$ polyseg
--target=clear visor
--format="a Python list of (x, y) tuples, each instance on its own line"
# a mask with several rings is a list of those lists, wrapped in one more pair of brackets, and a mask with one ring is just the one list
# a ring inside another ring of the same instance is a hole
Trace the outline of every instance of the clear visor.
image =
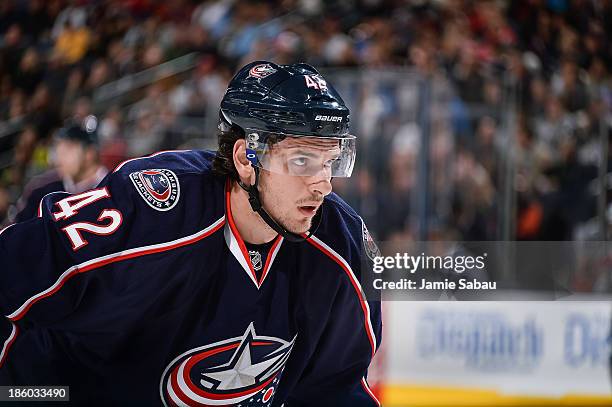
[(334, 138), (310, 136), (293, 136), (247, 129), (246, 134), (247, 157), (253, 165), (271, 172), (295, 176), (351, 177), (356, 155), (355, 137), (350, 135)]

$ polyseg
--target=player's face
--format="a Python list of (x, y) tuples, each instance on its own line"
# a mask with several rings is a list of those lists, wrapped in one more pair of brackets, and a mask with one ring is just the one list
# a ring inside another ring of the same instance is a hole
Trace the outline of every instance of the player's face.
[[(260, 191), (264, 207), (269, 214), (286, 229), (294, 233), (306, 233), (312, 225), (312, 220), (323, 201), (324, 196), (328, 195), (332, 190), (331, 179), (331, 170), (328, 163), (339, 155), (338, 140), (324, 140), (312, 138), (287, 138), (274, 146), (270, 159), (271, 171), (262, 170), (260, 181)], [(315, 173), (309, 170), (309, 176), (300, 176), (292, 175), (299, 172), (299, 168), (307, 165), (314, 166), (321, 169)], [(295, 168), (288, 169), (288, 165)]]
[(85, 158), (85, 153), (83, 145), (81, 143), (63, 139), (56, 140), (55, 149), (55, 158), (58, 171), (62, 177), (68, 177), (74, 180), (78, 178), (82, 169)]

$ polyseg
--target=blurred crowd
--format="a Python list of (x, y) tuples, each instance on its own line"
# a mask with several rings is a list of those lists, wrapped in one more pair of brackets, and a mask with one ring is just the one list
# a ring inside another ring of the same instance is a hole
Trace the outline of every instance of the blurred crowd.
[[(235, 69), (248, 61), (264, 59), (280, 63), (307, 62), (328, 73), (352, 109), (353, 130), (360, 138), (360, 159), (351, 181), (337, 180), (336, 189), (363, 213), (377, 239), (415, 238), (419, 223), (418, 199), (423, 187), (418, 169), (423, 134), (429, 137), (430, 194), (427, 209), (430, 219), (429, 238), (477, 240), (499, 240), (504, 218), (513, 218), (511, 236), (520, 240), (562, 240), (589, 236), (588, 224), (596, 215), (598, 169), (605, 156), (603, 139), (611, 138), (612, 3), (605, 1), (534, 0), (517, 2), (452, 0), (424, 1), (392, 0), (213, 0), (1, 0), (0, 11), (0, 218), (11, 219), (11, 207), (31, 178), (53, 165), (53, 135), (66, 119), (79, 120), (93, 113), (99, 116), (100, 159), (109, 169), (124, 159), (164, 149), (197, 146), (193, 139), (214, 140), (218, 104)], [(153, 80), (131, 91), (130, 97), (101, 104), (98, 93), (102, 86), (119, 86), (117, 81), (193, 52), (196, 56), (194, 65), (186, 75)]]
[[(602, 238), (597, 229), (598, 169), (603, 162), (609, 174), (612, 164), (603, 160), (610, 153), (612, 84), (609, 72), (612, 65), (612, 26), (606, 23), (612, 15), (612, 7), (608, 2), (582, 1), (471, 2), (467, 1), (413, 2), (412, 7), (397, 3), (388, 15), (368, 17), (348, 32), (348, 41), (354, 45), (364, 35), (366, 52), (353, 54), (355, 63), (362, 67), (399, 65), (408, 67), (431, 84), (425, 109), (430, 117), (428, 124), (419, 119), (419, 108), (406, 108), (406, 94), (424, 95), (418, 80), (395, 78), (387, 82), (383, 74), (372, 77), (379, 84), (378, 97), (371, 97), (367, 84), (359, 96), (366, 99), (360, 108), (357, 120), (367, 117), (368, 124), (361, 124), (358, 133), (369, 138), (365, 160), (370, 164), (347, 189), (350, 198), (369, 219), (381, 240), (421, 238), (419, 223), (423, 216), (421, 197), (423, 180), (419, 178), (422, 136), (428, 136), (430, 177), (427, 207), (430, 218), (428, 237), (450, 240), (558, 240)], [(375, 63), (369, 59), (370, 52), (385, 58)], [(374, 30), (375, 35), (362, 34)]]

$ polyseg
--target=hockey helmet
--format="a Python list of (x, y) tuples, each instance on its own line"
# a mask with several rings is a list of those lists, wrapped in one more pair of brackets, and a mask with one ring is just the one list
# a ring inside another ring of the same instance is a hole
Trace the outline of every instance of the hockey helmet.
[[(349, 133), (350, 116), (349, 111), (341, 97), (316, 69), (307, 64), (279, 65), (265, 61), (257, 61), (244, 66), (231, 81), (221, 103), (220, 116), (220, 129), (226, 130), (233, 126), (237, 126), (244, 131), (247, 150), (247, 157), (254, 167), (301, 176), (312, 176), (323, 170), (333, 177), (349, 177), (352, 172), (356, 154), (355, 137)], [(276, 157), (281, 157), (282, 165), (273, 165), (270, 158), (274, 150), (280, 150)], [(292, 139), (294, 143), (278, 143), (288, 138)]]

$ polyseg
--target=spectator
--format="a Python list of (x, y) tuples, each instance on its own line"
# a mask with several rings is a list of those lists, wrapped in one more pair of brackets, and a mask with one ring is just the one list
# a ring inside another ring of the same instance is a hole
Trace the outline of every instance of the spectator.
[(19, 66), (26, 48), (26, 42), (23, 37), (22, 30), (18, 24), (11, 24), (5, 34), (2, 43), (1, 54), (1, 60), (7, 72), (11, 77), (14, 82), (19, 73)]
[(163, 130), (157, 122), (157, 118), (154, 114), (153, 108), (149, 106), (144, 106), (136, 110), (134, 124), (130, 129), (126, 138), (128, 154), (133, 157), (147, 155), (160, 149), (163, 139)]
[(587, 106), (589, 101), (587, 89), (585, 84), (579, 77), (579, 70), (577, 65), (573, 60), (567, 59), (561, 62), (560, 71), (553, 77), (552, 84), (553, 92), (557, 94), (566, 110), (570, 112), (575, 112), (579, 110), (584, 110)]
[(21, 222), (36, 217), (39, 203), (43, 196), (53, 191), (65, 191), (71, 193), (79, 193), (94, 187), (102, 180), (107, 173), (107, 169), (100, 164), (99, 157), (99, 148), (97, 132), (97, 119), (93, 116), (88, 116), (82, 124), (72, 123), (67, 124), (57, 132), (53, 147), (53, 156), (54, 168), (34, 178), (29, 182), (17, 204), (16, 215), (14, 221)]
[(55, 52), (68, 64), (72, 64), (81, 60), (85, 55), (89, 48), (91, 39), (90, 31), (84, 26), (79, 26), (71, 20), (70, 20), (65, 23), (64, 28), (57, 37), (55, 44)]
[(76, 5), (78, 1), (74, 0), (70, 0), (69, 5), (62, 10), (56, 17), (52, 32), (52, 38), (57, 39), (61, 36), (66, 28), (77, 29), (84, 27), (87, 20), (87, 11), (84, 7)]
[(77, 66), (72, 69), (69, 74), (66, 85), (63, 97), (62, 106), (62, 117), (68, 117), (69, 115), (75, 100), (78, 100), (84, 93), (83, 89), (84, 77), (83, 69)]
[(97, 59), (92, 65), (87, 79), (83, 85), (82, 89), (82, 93), (90, 98), (97, 89), (104, 84), (109, 81), (111, 77), (111, 73), (110, 69), (109, 64), (105, 59)]
[(45, 84), (41, 83), (37, 87), (31, 99), (28, 109), (27, 123), (36, 126), (39, 136), (43, 138), (47, 138), (51, 132), (60, 122), (59, 112), (56, 107), (57, 103), (53, 99), (48, 88)]
[(14, 83), (15, 87), (22, 89), (25, 93), (29, 94), (33, 93), (36, 87), (41, 80), (43, 75), (41, 63), (38, 53), (34, 48), (30, 47), (24, 53), (19, 64), (19, 69), (14, 79)]
[[(415, 162), (418, 154), (404, 137), (425, 111), (429, 114), (431, 210), (437, 221), (451, 223), (464, 238), (495, 238), (496, 220), (491, 214), (503, 206), (507, 163), (516, 166), (517, 232), (520, 238), (568, 237), (581, 221), (595, 213), (586, 201), (578, 203), (569, 198), (589, 192), (577, 186), (590, 181), (592, 168), (602, 157), (598, 141), (606, 111), (612, 103), (610, 40), (612, 33), (608, 22), (612, 9), (606, 2), (424, 2), (406, 4), (402, 2), (278, 1), (269, 2), (244, 0), (189, 1), (86, 2), (75, 0), (28, 1), (0, 0), (0, 152), (8, 158), (2, 178), (12, 200), (45, 156), (50, 134), (60, 120), (69, 117), (79, 121), (96, 111), (102, 119), (100, 131), (102, 157), (110, 167), (125, 158), (181, 145), (206, 146), (206, 135), (213, 136), (217, 117), (211, 114), (237, 64), (256, 59), (269, 59), (281, 63), (305, 61), (322, 68), (359, 67), (335, 81), (354, 107), (353, 129), (368, 147), (358, 163), (359, 184), (340, 183), (371, 220), (382, 214), (371, 227), (377, 236), (410, 236), (414, 230)], [(197, 65), (189, 71), (150, 77), (134, 74), (190, 52), (199, 52)], [(421, 78), (430, 80), (429, 104), (423, 108)], [(97, 89), (120, 78), (107, 88), (117, 92), (103, 95)], [(562, 205), (578, 205), (577, 213), (569, 214)]]

